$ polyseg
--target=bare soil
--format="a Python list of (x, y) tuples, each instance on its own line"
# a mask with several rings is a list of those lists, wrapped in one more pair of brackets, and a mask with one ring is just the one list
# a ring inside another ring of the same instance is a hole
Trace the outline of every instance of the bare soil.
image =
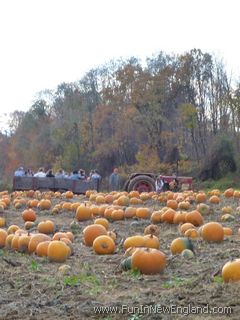
[[(234, 221), (222, 223), (233, 228), (234, 235), (226, 238), (223, 243), (215, 244), (209, 244), (201, 239), (194, 240), (195, 256), (191, 259), (184, 258), (180, 255), (172, 257), (169, 249), (172, 240), (180, 236), (177, 225), (159, 224), (161, 249), (168, 258), (168, 265), (162, 274), (149, 276), (130, 271), (122, 271), (120, 266), (124, 253), (122, 246), (123, 240), (127, 237), (138, 233), (142, 234), (145, 227), (150, 224), (150, 220), (140, 220), (132, 219), (110, 223), (110, 230), (116, 229), (117, 235), (117, 252), (112, 255), (96, 255), (91, 248), (84, 246), (82, 239), (82, 229), (92, 221), (79, 223), (79, 228), (75, 229), (74, 254), (66, 262), (71, 268), (67, 274), (60, 273), (58, 269), (61, 264), (51, 263), (46, 259), (31, 255), (23, 254), (4, 249), (0, 250), (0, 320), (7, 319), (43, 320), (48, 319), (71, 319), (127, 319), (131, 320), (144, 319), (183, 319), (189, 311), (188, 319), (234, 319), (239, 320), (240, 314), (239, 284), (224, 284), (221, 277), (221, 269), (226, 262), (232, 259), (240, 257), (240, 237), (237, 232), (240, 225), (240, 217), (236, 216)], [(50, 219), (56, 222), (57, 230), (70, 231), (70, 224), (75, 216), (74, 212), (64, 212), (54, 215), (49, 211), (38, 211), (38, 221)], [(22, 209), (17, 210), (11, 207), (0, 215), (7, 217), (7, 225), (16, 224), (23, 228), (24, 223), (21, 217)], [(213, 207), (214, 213), (205, 218), (205, 222), (212, 220), (219, 221), (221, 216), (220, 210), (221, 206), (231, 204), (234, 209), (238, 206), (238, 200), (231, 199)], [(100, 314), (93, 308), (100, 307), (115, 307), (116, 313), (106, 309)], [(155, 209), (161, 206), (152, 201), (146, 201), (145, 205)], [(231, 314), (223, 313), (223, 307), (231, 307)], [(217, 314), (209, 314), (213, 307), (219, 307)], [(172, 312), (168, 311), (162, 312), (161, 307), (172, 307)], [(75, 201), (84, 200), (82, 196), (76, 196)], [(203, 308), (197, 313), (194, 307)]]

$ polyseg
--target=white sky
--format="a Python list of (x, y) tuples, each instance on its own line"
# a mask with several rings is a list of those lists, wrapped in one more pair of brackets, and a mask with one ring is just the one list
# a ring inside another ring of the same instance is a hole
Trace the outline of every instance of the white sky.
[(194, 48), (199, 48), (204, 52), (214, 53), (222, 58), (229, 71), (236, 76), (240, 75), (240, 49), (239, 40), (240, 22), (239, 18), (240, 8), (240, 0), (109, 0), (0, 0), (0, 86), (1, 90), (0, 105), (0, 119), (3, 123), (8, 113), (17, 110), (28, 110), (38, 92), (47, 89), (52, 89), (62, 82), (70, 82), (78, 80), (90, 69), (105, 63), (112, 59), (123, 57), (135, 56), (143, 59), (162, 50), (168, 53), (182, 53)]

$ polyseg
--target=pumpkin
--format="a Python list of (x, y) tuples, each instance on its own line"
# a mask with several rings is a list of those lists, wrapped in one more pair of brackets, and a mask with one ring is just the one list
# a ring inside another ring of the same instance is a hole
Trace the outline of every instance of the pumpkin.
[(190, 203), (187, 201), (182, 201), (178, 203), (178, 208), (182, 210), (188, 210), (190, 207)]
[(24, 221), (30, 221), (34, 222), (36, 220), (37, 216), (36, 217), (36, 212), (30, 208), (31, 209), (27, 209), (23, 211), (21, 215)]
[(194, 254), (192, 250), (188, 249), (184, 249), (181, 253), (181, 256), (185, 258), (186, 259), (190, 259), (194, 257)]
[(68, 238), (67, 233), (65, 232), (57, 232), (53, 235), (52, 240), (60, 240), (62, 238)]
[(109, 223), (107, 219), (105, 218), (98, 218), (94, 220), (94, 224), (99, 224), (104, 226), (107, 231), (109, 228)]
[(8, 235), (7, 231), (3, 229), (0, 229), (0, 248), (3, 248), (5, 245), (6, 240)]
[(209, 222), (202, 226), (201, 234), (202, 238), (208, 242), (222, 242), (224, 239), (224, 232), (223, 228), (221, 224), (217, 222)]
[(135, 190), (131, 190), (133, 191), (130, 191), (129, 196), (131, 198), (136, 197), (134, 198), (139, 198), (140, 196), (140, 195), (139, 191)]
[(132, 207), (127, 207), (124, 212), (124, 217), (127, 218), (132, 218), (136, 216), (136, 208)]
[(129, 199), (130, 201), (129, 197), (128, 197), (124, 195), (120, 196), (117, 200), (118, 205), (123, 206), (128, 206), (129, 204)]
[(72, 209), (72, 203), (70, 202), (66, 202), (62, 203), (62, 204), (61, 208), (66, 211), (71, 211)]
[(114, 241), (116, 241), (117, 237), (116, 233), (113, 231), (107, 231), (107, 235), (111, 237)]
[(0, 228), (4, 227), (6, 224), (6, 219), (4, 217), (0, 217)]
[(196, 228), (191, 228), (187, 230), (186, 230), (184, 234), (184, 236), (192, 239), (195, 239), (199, 237), (199, 233), (198, 230), (194, 229)]
[(48, 235), (40, 233), (39, 233), (32, 235), (29, 242), (28, 247), (28, 252), (31, 253), (35, 252), (37, 245), (41, 242), (46, 241), (50, 241), (51, 239)]
[(106, 235), (102, 235), (95, 238), (95, 240), (93, 242), (93, 250), (98, 254), (113, 254), (115, 250), (115, 243), (113, 239), (110, 236)]
[(88, 220), (92, 218), (92, 214), (91, 207), (89, 207), (85, 205), (80, 205), (82, 206), (78, 206), (78, 208), (76, 210), (76, 216), (75, 216), (78, 221), (84, 221)]
[(186, 237), (180, 237), (173, 240), (170, 246), (171, 253), (174, 255), (179, 254), (185, 249), (191, 249), (189, 250), (193, 251), (193, 245), (191, 241), (191, 240)]
[(143, 274), (157, 274), (161, 272), (165, 268), (166, 264), (166, 257), (164, 253), (157, 249), (149, 248), (139, 248), (132, 254), (131, 259), (131, 261), (132, 269), (136, 269), (140, 271)]
[(204, 221), (202, 216), (200, 212), (198, 210), (194, 210), (192, 211), (187, 213), (185, 217), (186, 221), (187, 222), (191, 223), (195, 226), (199, 226), (203, 224)]
[(74, 254), (73, 253), (73, 247), (72, 243), (69, 239), (69, 238), (64, 237), (59, 239), (62, 241), (69, 247), (70, 251), (70, 255)]
[(35, 222), (31, 221), (26, 221), (24, 225), (24, 227), (27, 231), (28, 230), (34, 227), (35, 226)]
[(112, 212), (116, 209), (113, 207), (107, 207), (107, 209), (106, 207), (103, 215), (106, 219), (110, 219), (111, 217)]
[(10, 225), (7, 230), (8, 235), (9, 234), (14, 234), (19, 228), (20, 230), (19, 226), (15, 225)]
[(84, 241), (85, 245), (90, 246), (94, 245), (93, 244), (93, 242), (98, 236), (103, 235), (107, 235), (107, 231), (105, 227), (99, 224), (91, 224), (84, 228), (83, 233)]
[(233, 233), (232, 229), (228, 227), (223, 227), (224, 235), (227, 236), (231, 236)]
[(157, 211), (152, 212), (150, 219), (153, 224), (157, 223), (161, 223), (162, 222), (161, 217), (163, 213), (163, 211), (161, 210)]
[(68, 190), (70, 191), (68, 191), (65, 193), (65, 197), (68, 199), (72, 199), (74, 195), (72, 191)]
[(31, 237), (31, 235), (29, 234), (23, 234), (25, 235), (20, 235), (19, 239), (18, 240), (18, 251), (23, 253), (24, 251), (24, 253), (28, 252), (28, 247)]
[(227, 262), (223, 267), (222, 270), (222, 275), (224, 282), (235, 282), (240, 281), (240, 259), (235, 259), (235, 260)]
[(114, 199), (113, 195), (107, 194), (105, 197), (105, 202), (108, 203), (108, 204), (113, 202), (114, 200)]
[(132, 257), (130, 256), (128, 257), (123, 260), (122, 260), (120, 265), (122, 270), (125, 271), (130, 270), (132, 268), (132, 264), (131, 261)]
[(132, 197), (131, 199), (130, 197), (130, 204), (134, 204), (134, 205), (138, 204), (142, 204), (143, 203), (143, 199), (142, 201), (141, 199), (136, 197)]
[(160, 232), (159, 227), (153, 224), (149, 225), (144, 229), (144, 235), (151, 234), (157, 236), (159, 236)]
[(48, 199), (41, 199), (38, 204), (38, 208), (41, 210), (48, 210), (50, 209), (52, 204), (50, 200)]
[(220, 199), (219, 196), (215, 195), (214, 195), (209, 198), (209, 202), (213, 204), (219, 204), (220, 203)]
[(198, 203), (202, 203), (206, 202), (207, 198), (206, 194), (204, 192), (200, 192), (196, 194), (196, 202)]
[(222, 221), (226, 222), (235, 220), (235, 217), (233, 215), (229, 214), (225, 214), (221, 216), (221, 221)]
[(18, 243), (20, 236), (21, 235), (16, 235), (16, 233), (12, 239), (11, 244), (11, 249), (18, 251)]
[(181, 212), (176, 212), (173, 219), (173, 223), (176, 224), (185, 223), (186, 219), (186, 213), (188, 212), (179, 211)]
[(54, 240), (49, 243), (47, 253), (48, 259), (52, 262), (65, 262), (68, 257), (69, 257), (70, 253), (70, 249), (67, 244), (62, 241), (60, 241)]
[(49, 220), (44, 220), (46, 221), (43, 221), (38, 224), (37, 229), (39, 233), (50, 234), (54, 233), (55, 227), (55, 225), (53, 221)]
[[(98, 195), (97, 197), (96, 195), (95, 201), (99, 204), (107, 203), (106, 202), (104, 195)], [(91, 201), (91, 196), (90, 199)]]
[(174, 217), (176, 213), (176, 211), (171, 208), (167, 209), (161, 216), (161, 221), (164, 222), (173, 223)]
[(74, 236), (72, 232), (71, 231), (67, 231), (66, 234), (69, 240), (72, 242), (74, 241)]
[(145, 239), (144, 236), (138, 235), (134, 235), (136, 236), (131, 236), (126, 238), (123, 244), (123, 246), (125, 250), (131, 247), (143, 247), (145, 243)]
[(143, 208), (137, 208), (136, 211), (136, 216), (139, 218), (146, 219), (150, 218), (151, 214), (150, 209), (145, 207), (141, 207)]
[(197, 205), (196, 210), (197, 210), (203, 215), (207, 215), (211, 213), (211, 209), (210, 206), (204, 203), (201, 203)]
[(144, 238), (145, 242), (144, 243), (144, 247), (159, 249), (160, 248), (160, 244), (159, 240), (155, 235), (151, 234), (149, 235), (145, 235)]
[(167, 203), (166, 206), (172, 209), (176, 210), (178, 207), (178, 202), (177, 201), (173, 199), (169, 199), (168, 201), (167, 199)]
[(51, 241), (42, 241), (44, 242), (40, 242), (37, 246), (35, 251), (37, 255), (37, 256), (42, 257), (47, 257), (48, 253), (48, 247)]
[(234, 189), (232, 188), (228, 188), (230, 189), (226, 189), (224, 192), (224, 196), (227, 198), (229, 198), (233, 197), (234, 193)]
[(123, 220), (124, 218), (124, 211), (121, 209), (116, 209), (118, 210), (113, 210), (111, 214), (111, 218), (115, 221), (119, 220)]

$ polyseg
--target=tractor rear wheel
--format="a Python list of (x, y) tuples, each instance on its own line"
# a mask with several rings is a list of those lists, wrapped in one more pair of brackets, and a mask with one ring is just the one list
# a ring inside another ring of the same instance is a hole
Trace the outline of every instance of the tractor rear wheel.
[(128, 192), (135, 190), (140, 192), (138, 193), (144, 192), (148, 192), (155, 191), (155, 181), (151, 177), (144, 175), (140, 175), (135, 177), (129, 182), (128, 188)]

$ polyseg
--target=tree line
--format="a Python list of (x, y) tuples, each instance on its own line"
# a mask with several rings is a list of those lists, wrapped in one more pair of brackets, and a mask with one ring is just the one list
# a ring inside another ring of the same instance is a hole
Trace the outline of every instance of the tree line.
[(19, 164), (33, 169), (42, 166), (56, 170), (63, 167), (67, 171), (83, 168), (87, 171), (97, 169), (103, 177), (109, 175), (114, 167), (119, 167), (123, 176), (135, 171), (149, 171), (167, 174), (174, 170), (181, 174), (198, 176), (203, 179), (219, 177), (230, 170), (235, 171), (240, 150), (239, 132), (240, 124), (240, 83), (235, 83), (229, 76), (223, 63), (212, 54), (204, 53), (198, 48), (182, 54), (169, 54), (162, 52), (147, 58), (143, 63), (134, 57), (112, 61), (89, 71), (77, 82), (59, 84), (56, 90), (46, 90), (40, 93), (37, 99), (27, 112), (17, 110), (11, 114), (8, 134), (1, 132), (0, 137), (1, 154), (0, 161), (1, 177), (7, 179)]

